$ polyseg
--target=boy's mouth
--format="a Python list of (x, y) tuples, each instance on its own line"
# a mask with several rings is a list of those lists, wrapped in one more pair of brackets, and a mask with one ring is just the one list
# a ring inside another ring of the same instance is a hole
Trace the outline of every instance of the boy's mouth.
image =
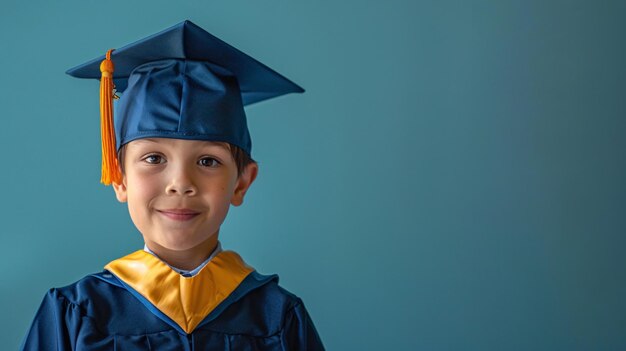
[(191, 219), (200, 214), (199, 212), (189, 209), (165, 209), (156, 211), (168, 218), (179, 221), (186, 221)]

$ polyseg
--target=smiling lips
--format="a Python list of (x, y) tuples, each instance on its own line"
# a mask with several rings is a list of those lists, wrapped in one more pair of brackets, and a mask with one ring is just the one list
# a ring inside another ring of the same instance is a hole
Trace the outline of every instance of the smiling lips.
[(165, 209), (156, 211), (160, 213), (166, 217), (178, 221), (186, 221), (191, 219), (195, 217), (201, 213), (190, 209)]

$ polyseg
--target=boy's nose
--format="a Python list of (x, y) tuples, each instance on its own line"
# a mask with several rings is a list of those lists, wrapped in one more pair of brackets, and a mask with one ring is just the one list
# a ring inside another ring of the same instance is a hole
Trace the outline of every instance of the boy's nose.
[(170, 181), (165, 190), (168, 195), (183, 195), (192, 196), (197, 193), (197, 189), (192, 179), (189, 175), (186, 170), (177, 170), (173, 175)]

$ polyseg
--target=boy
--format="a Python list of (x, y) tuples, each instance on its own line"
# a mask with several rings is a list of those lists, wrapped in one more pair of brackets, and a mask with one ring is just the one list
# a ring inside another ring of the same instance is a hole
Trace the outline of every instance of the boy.
[[(243, 106), (291, 92), (304, 92), (297, 85), (248, 56), (211, 35), (187, 20), (173, 27), (120, 49), (68, 71), (70, 75), (83, 78), (101, 78), (101, 107), (103, 150), (103, 183), (112, 184), (118, 201), (127, 202), (132, 221), (144, 237), (145, 249), (108, 263), (102, 273), (90, 275), (67, 287), (49, 290), (22, 345), (24, 350), (324, 350), (323, 345), (301, 300), (278, 286), (278, 277), (260, 275), (232, 251), (222, 251), (218, 239), (219, 229), (231, 205), (239, 206), (257, 174), (258, 166), (250, 157), (251, 146)], [(118, 103), (115, 124), (112, 115), (112, 101), (115, 96), (114, 86), (122, 95)]]

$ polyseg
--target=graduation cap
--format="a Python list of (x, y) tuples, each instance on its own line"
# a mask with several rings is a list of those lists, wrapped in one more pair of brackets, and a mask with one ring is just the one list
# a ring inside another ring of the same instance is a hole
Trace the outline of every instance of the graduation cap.
[[(302, 93), (303, 89), (283, 76), (249, 56), (212, 35), (190, 21), (185, 21), (163, 31), (118, 49), (110, 50), (104, 55), (65, 72), (74, 77), (100, 79), (100, 94), (102, 138), (102, 184), (121, 183), (116, 154), (120, 147), (135, 139), (157, 137), (228, 142), (251, 154), (251, 142), (243, 106), (293, 92)], [(116, 93), (122, 93), (117, 103), (115, 121), (113, 121), (113, 99), (117, 97)]]

